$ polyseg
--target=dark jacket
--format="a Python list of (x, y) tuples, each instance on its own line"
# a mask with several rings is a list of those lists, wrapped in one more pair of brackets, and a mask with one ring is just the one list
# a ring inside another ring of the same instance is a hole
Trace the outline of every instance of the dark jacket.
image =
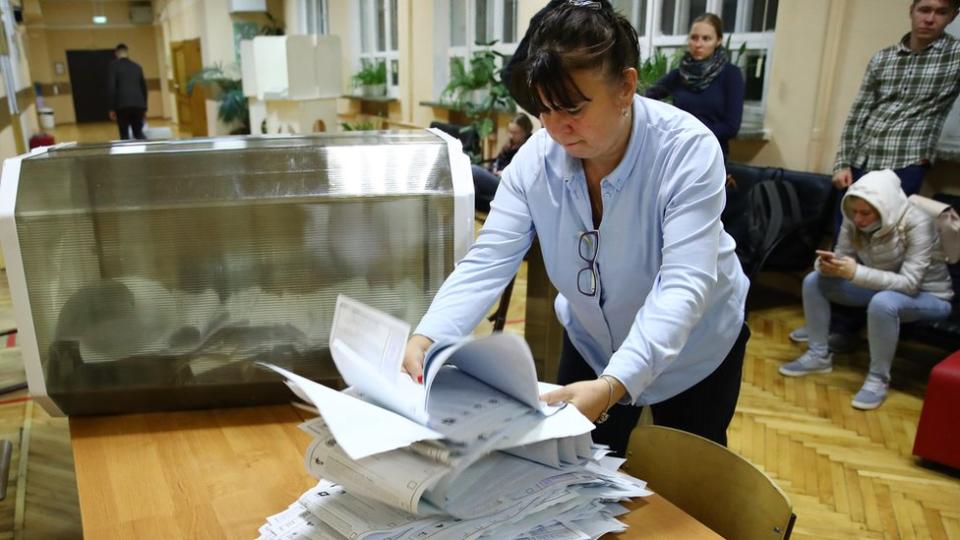
[(118, 58), (111, 62), (108, 75), (108, 92), (110, 109), (114, 111), (132, 108), (145, 110), (147, 106), (147, 89), (141, 66), (127, 58)]
[(745, 85), (741, 71), (735, 64), (728, 63), (720, 74), (701, 92), (693, 92), (685, 86), (678, 70), (673, 70), (658, 81), (645, 93), (645, 98), (662, 99), (668, 96), (673, 96), (673, 105), (693, 115), (714, 133), (720, 143), (725, 156), (728, 152), (728, 141), (736, 136), (740, 128), (743, 112)]

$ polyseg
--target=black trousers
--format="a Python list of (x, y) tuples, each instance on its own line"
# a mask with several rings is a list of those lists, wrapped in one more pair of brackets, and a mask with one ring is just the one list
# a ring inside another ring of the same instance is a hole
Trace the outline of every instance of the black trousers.
[(121, 108), (115, 111), (116, 115), (116, 119), (120, 135), (120, 139), (125, 140), (130, 139), (130, 130), (134, 139), (142, 140), (146, 138), (143, 133), (144, 118), (145, 110), (138, 108)]
[[(726, 431), (733, 417), (740, 390), (742, 369), (746, 346), (751, 332), (745, 323), (734, 345), (718, 368), (704, 379), (678, 395), (651, 406), (654, 424), (678, 429), (705, 437), (725, 446), (727, 442)], [(594, 442), (608, 445), (618, 455), (624, 458), (630, 434), (637, 423), (642, 411), (642, 407), (617, 404), (608, 411), (609, 419), (598, 426), (592, 433)], [(560, 363), (558, 370), (558, 384), (564, 385), (579, 381), (596, 379), (597, 375), (574, 347), (564, 331)]]

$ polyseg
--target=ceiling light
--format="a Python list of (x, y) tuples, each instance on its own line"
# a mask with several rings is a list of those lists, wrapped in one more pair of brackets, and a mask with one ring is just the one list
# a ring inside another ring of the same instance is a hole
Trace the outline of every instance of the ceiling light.
[(107, 17), (103, 15), (94, 15), (92, 19), (94, 24), (106, 24), (107, 22)]

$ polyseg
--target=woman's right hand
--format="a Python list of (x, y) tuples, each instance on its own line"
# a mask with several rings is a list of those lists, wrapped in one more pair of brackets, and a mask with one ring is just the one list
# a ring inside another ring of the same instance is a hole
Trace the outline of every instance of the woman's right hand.
[(425, 354), (434, 341), (424, 336), (415, 334), (411, 336), (407, 343), (404, 355), (402, 369), (415, 381), (422, 384), (423, 380), (423, 367)]

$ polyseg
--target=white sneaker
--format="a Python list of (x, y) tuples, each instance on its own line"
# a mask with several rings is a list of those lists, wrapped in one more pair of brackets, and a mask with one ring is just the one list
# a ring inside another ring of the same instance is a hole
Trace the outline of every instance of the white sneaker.
[(795, 360), (784, 364), (779, 367), (779, 373), (786, 376), (798, 377), (816, 373), (828, 373), (832, 371), (832, 354), (829, 354), (825, 357), (816, 356), (812, 352), (808, 351)]
[(852, 401), (852, 407), (863, 410), (872, 410), (878, 408), (883, 402), (887, 394), (889, 383), (878, 376), (869, 373), (862, 387), (855, 396)]
[[(831, 332), (828, 337), (828, 347), (831, 352), (842, 353), (847, 353), (855, 351), (859, 347), (860, 341), (858, 336), (835, 332)], [(809, 334), (806, 326), (796, 328), (787, 335), (791, 341), (797, 343), (804, 343), (809, 342)]]
[(809, 336), (808, 331), (806, 326), (802, 326), (797, 328), (790, 332), (788, 336), (790, 340), (796, 343), (803, 343), (809, 341)]

